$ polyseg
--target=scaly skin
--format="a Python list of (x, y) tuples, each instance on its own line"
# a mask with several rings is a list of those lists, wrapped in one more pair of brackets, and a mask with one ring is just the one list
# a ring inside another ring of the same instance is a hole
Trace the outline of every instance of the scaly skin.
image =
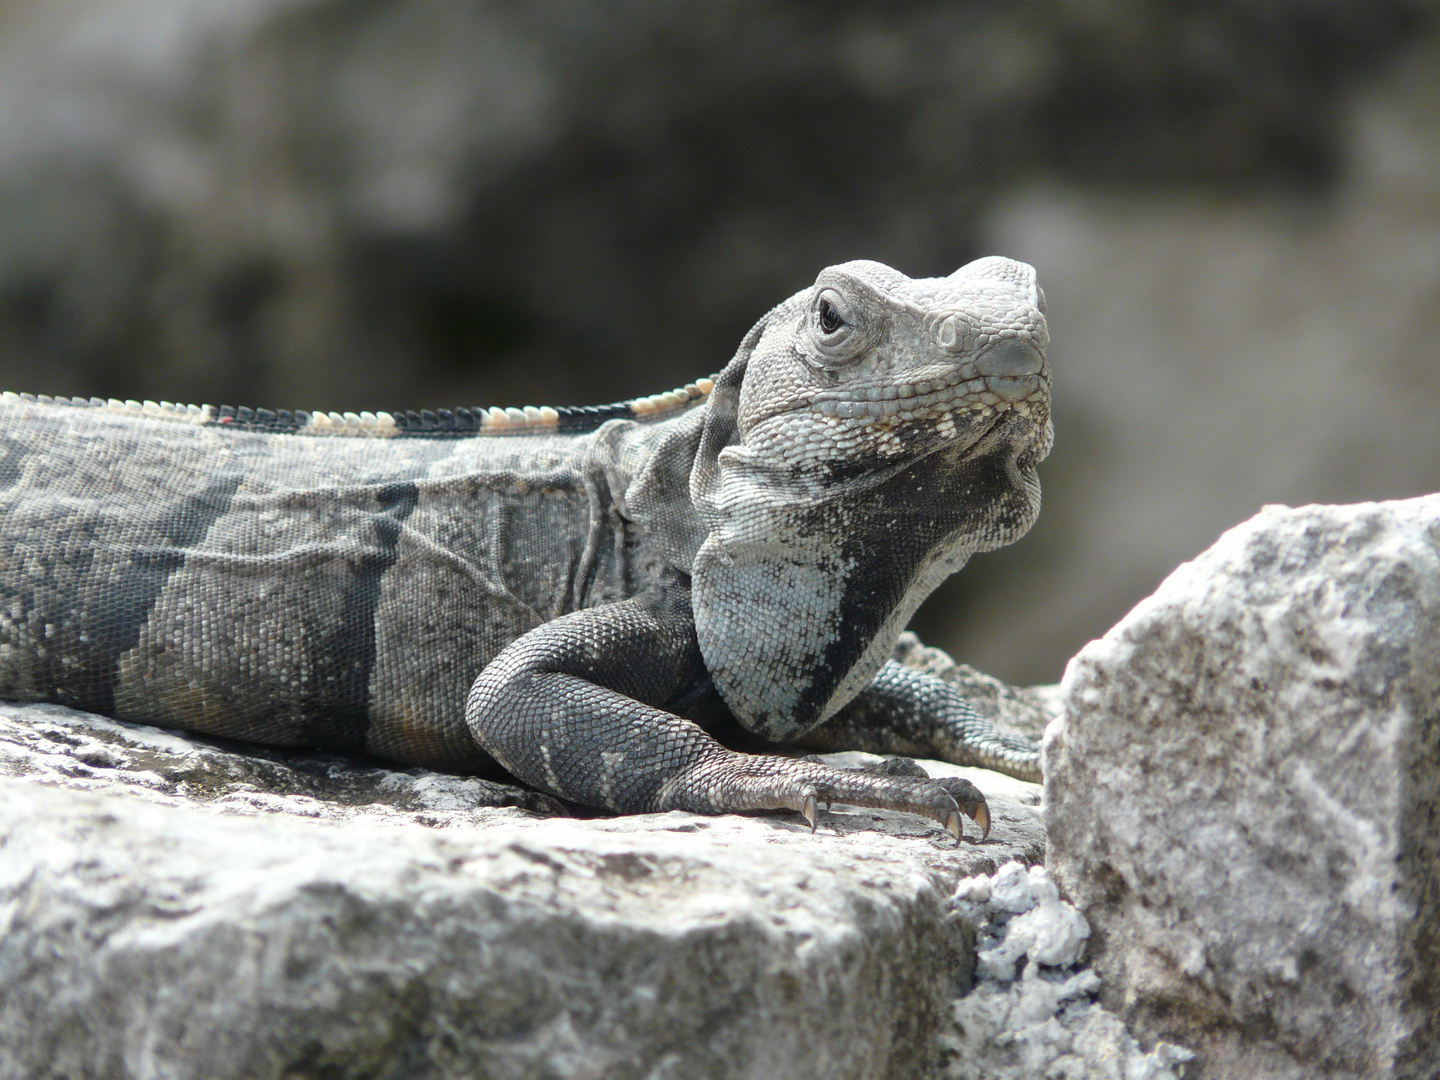
[(923, 598), (971, 555), (1017, 539), (1039, 511), (1035, 466), (1050, 449), (1044, 301), (1026, 265), (988, 258), (941, 279), (913, 280), (877, 263), (843, 263), (761, 319), (722, 374), (669, 393), (596, 409), (459, 410), (434, 414), (293, 413), (6, 396), (0, 402), (0, 696), (63, 703), (125, 719), (261, 742), (363, 751), (405, 763), (466, 772), (502, 766), (524, 782), (569, 800), (623, 812), (792, 808), (814, 822), (818, 804), (838, 801), (921, 813), (959, 835), (959, 812), (988, 821), (979, 792), (906, 772), (851, 773), (796, 759), (737, 753), (714, 736), (737, 723), (762, 740), (926, 754), (1035, 777), (1035, 746), (988, 725), (942, 681), (885, 664), (897, 635)]

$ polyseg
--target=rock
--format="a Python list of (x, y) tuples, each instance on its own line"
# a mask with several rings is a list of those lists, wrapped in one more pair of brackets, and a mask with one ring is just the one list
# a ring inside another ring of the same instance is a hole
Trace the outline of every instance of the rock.
[(959, 916), (978, 923), (980, 947), (977, 985), (950, 1007), (951, 1027), (941, 1035), (946, 1080), (1167, 1080), (1176, 1080), (1192, 1053), (1163, 1042), (1146, 1053), (1118, 1020), (1094, 1001), (1101, 980), (1094, 971), (1078, 967), (1090, 928), (1083, 916), (1060, 896), (1044, 867), (1026, 868), (1017, 862), (1006, 864), (991, 878), (979, 875), (958, 882), (952, 904)]
[(37, 782), (93, 792), (123, 794), (168, 806), (201, 805), (226, 813), (273, 812), (320, 819), (439, 825), (478, 825), (512, 816), (495, 808), (511, 807), (547, 814), (567, 814), (560, 801), (512, 783), (395, 767), (337, 755), (260, 746), (126, 723), (49, 704), (0, 704), (0, 776), (21, 776)]
[(989, 890), (989, 902), (994, 909), (1013, 914), (1028, 912), (1035, 904), (1035, 896), (1024, 867), (1017, 863), (1011, 863), (1003, 867), (995, 876)]
[(1440, 495), (1398, 502), (1266, 509), (1170, 576), (1156, 593), (1072, 661), (1062, 685), (1066, 715), (1047, 730), (1045, 804), (1050, 870), (1094, 928), (1091, 950), (1105, 1000), (1141, 1037), (1174, 1039), (1200, 1051), (1206, 1077), (1434, 1078), (1440, 1072)]
[[(1090, 930), (1085, 920), (1073, 906), (1060, 900), (1057, 889), (1043, 866), (1027, 869), (1017, 862), (1006, 864), (996, 876), (990, 901), (992, 912), (1017, 916), (1008, 920), (1004, 941), (981, 951), (977, 956), (980, 972), (1006, 983), (1015, 977), (1015, 965), (1027, 956), (1032, 964), (1054, 967), (1072, 967), (1080, 961)], [(1022, 881), (1026, 887), (1026, 896), (1017, 903), (1014, 894)], [(1015, 880), (1004, 887), (1007, 870)]]
[(1036, 811), (993, 795), (990, 841), (954, 847), (938, 827), (910, 816), (836, 807), (813, 836), (797, 814), (707, 817), (679, 813), (585, 820), (557, 816), (559, 805), (510, 785), (204, 740), (45, 706), (0, 706), (0, 972), (0, 1076), (273, 1077), (303, 1075), (402, 1077), (924, 1077), (932, 1074), (947, 1001), (970, 984), (975, 924), (945, 916), (956, 880), (991, 873), (1008, 861), (1038, 862), (1044, 841)]

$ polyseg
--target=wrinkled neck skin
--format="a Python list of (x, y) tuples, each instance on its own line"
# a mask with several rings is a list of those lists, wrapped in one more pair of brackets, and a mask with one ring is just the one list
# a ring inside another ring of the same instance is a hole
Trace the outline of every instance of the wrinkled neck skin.
[(754, 328), (720, 378), (701, 419), (675, 429), (667, 477), (632, 486), (637, 510), (658, 521), (661, 487), (673, 492), (680, 461), (690, 461), (691, 536), (675, 535), (669, 548), (690, 566), (696, 630), (709, 675), (734, 716), (752, 732), (774, 742), (796, 738), (837, 712), (873, 679), (920, 602), (974, 553), (1006, 545), (1024, 533), (1039, 514), (1040, 488), (1035, 468), (1051, 447), (1043, 300), (1028, 265), (985, 258), (943, 279), (912, 280), (878, 263), (850, 263), (824, 271), (815, 286), (779, 306)]

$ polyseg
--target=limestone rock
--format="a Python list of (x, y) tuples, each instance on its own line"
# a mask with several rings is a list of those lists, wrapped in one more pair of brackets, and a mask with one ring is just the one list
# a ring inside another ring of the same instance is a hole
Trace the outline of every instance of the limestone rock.
[(0, 1079), (65, 1076), (211, 1078), (330, 1075), (390, 1077), (929, 1077), (947, 1002), (970, 983), (975, 924), (945, 916), (956, 879), (990, 873), (1011, 859), (1038, 862), (1044, 841), (1036, 811), (993, 794), (991, 839), (955, 847), (932, 822), (869, 810), (832, 809), (813, 836), (798, 815), (701, 817), (681, 813), (586, 820), (554, 816), (559, 805), (510, 785), (196, 739), (47, 706), (0, 706), (0, 976)]
[(950, 1006), (950, 1026), (941, 1036), (946, 1080), (1176, 1080), (1193, 1055), (1186, 1049), (1162, 1042), (1146, 1053), (1115, 1016), (1103, 1010), (1094, 999), (1101, 981), (1094, 971), (1079, 966), (1089, 928), (1083, 916), (1060, 897), (1044, 866), (1027, 868), (1017, 862), (1004, 865), (992, 878), (979, 875), (961, 880), (951, 901), (958, 916), (978, 923), (980, 951), (977, 986)]
[(340, 755), (265, 747), (116, 721), (56, 705), (0, 703), (0, 776), (22, 776), (34, 781), (98, 793), (122, 794), (165, 805), (203, 805), (222, 812), (243, 813), (273, 812), (329, 820), (474, 825), (509, 816), (495, 808), (512, 807), (547, 814), (567, 813), (559, 801), (512, 783), (395, 767)]
[(1066, 715), (1048, 729), (1045, 746), (1045, 816), (1053, 875), (1094, 927), (1091, 950), (1107, 1002), (1143, 1037), (1169, 1037), (1200, 1051), (1206, 1077), (1440, 1077), (1440, 495), (1406, 501), (1345, 506), (1269, 507), (1171, 575), (1156, 593), (1072, 661), (1062, 685)]

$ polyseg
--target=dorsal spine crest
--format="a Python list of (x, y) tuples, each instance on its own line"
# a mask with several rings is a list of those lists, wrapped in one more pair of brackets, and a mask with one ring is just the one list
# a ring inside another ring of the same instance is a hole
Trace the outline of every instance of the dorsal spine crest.
[(713, 388), (713, 378), (704, 378), (671, 391), (607, 405), (563, 407), (485, 408), (357, 412), (252, 409), (241, 406), (186, 405), (166, 402), (56, 396), (9, 392), (0, 393), (0, 401), (103, 409), (109, 412), (185, 422), (293, 434), (392, 437), (404, 435), (447, 436), (585, 432), (613, 419), (657, 419), (688, 407), (708, 396)]

